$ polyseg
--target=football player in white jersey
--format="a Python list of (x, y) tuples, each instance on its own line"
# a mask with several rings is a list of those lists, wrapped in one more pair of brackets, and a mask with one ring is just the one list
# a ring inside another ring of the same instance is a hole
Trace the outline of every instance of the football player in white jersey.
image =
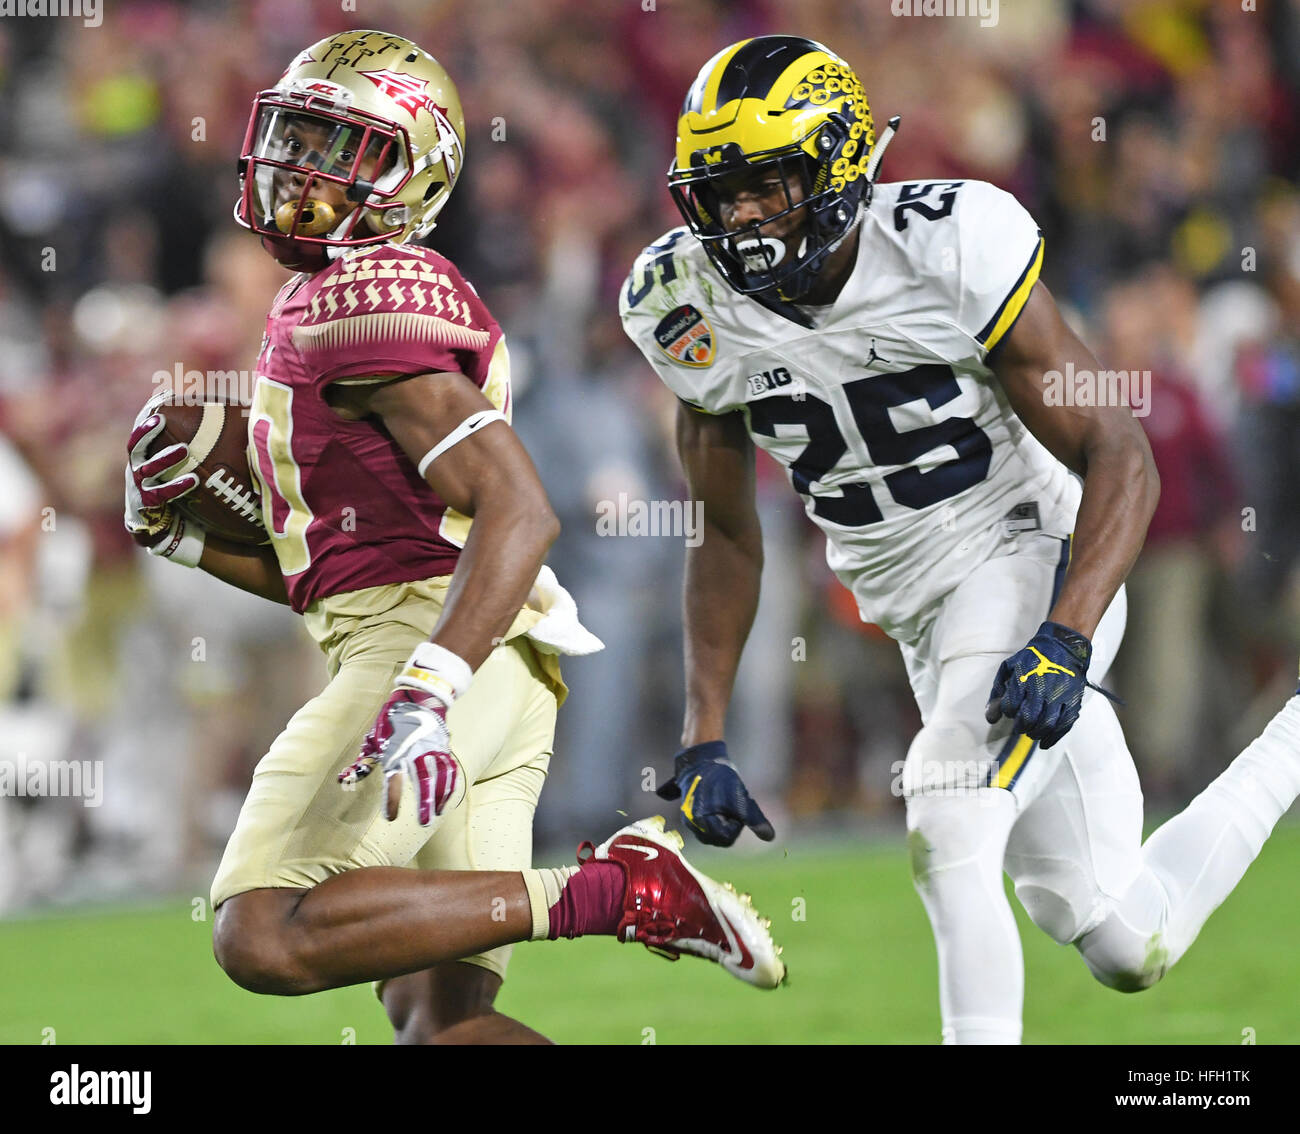
[(757, 605), (763, 550), (754, 501), (754, 443), (784, 465), (812, 520), (827, 533), (827, 559), (869, 620), (898, 640), (923, 718), (903, 773), (913, 877), (937, 938), (943, 1040), (959, 1044), (1020, 1041), (1024, 970), (1016, 927), (1001, 881), (1005, 869), (1032, 920), (1059, 942), (1074, 944), (1101, 983), (1127, 992), (1149, 987), (1178, 959), (1241, 876), (1300, 789), (1300, 697), (1292, 698), (1258, 738), (1198, 797), (1143, 844), (1140, 785), (1113, 708), (1098, 688), (1124, 631), (1124, 579), (1140, 550), (1160, 487), (1145, 435), (1128, 406), (1061, 406), (1045, 394), (1053, 372), (1100, 370), (1038, 279), (1045, 249), (1037, 225), (1012, 196), (982, 181), (873, 182), (895, 120), (878, 141), (860, 80), (843, 60), (809, 39), (772, 35), (731, 45), (707, 62), (685, 98), (668, 186), (686, 222), (650, 246), (633, 267), (620, 303), (625, 329), (679, 400), (678, 444), (692, 495), (703, 502), (704, 541), (687, 552), (685, 607), (687, 710), (673, 781), (663, 789), (703, 841), (730, 846), (746, 825), (767, 840), (774, 832), (727, 757), (723, 726), (738, 663)]

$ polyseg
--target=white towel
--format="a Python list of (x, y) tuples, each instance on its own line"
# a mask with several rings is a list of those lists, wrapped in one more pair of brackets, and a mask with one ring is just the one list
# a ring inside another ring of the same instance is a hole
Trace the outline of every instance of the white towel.
[(544, 564), (529, 595), (527, 606), (543, 613), (544, 617), (525, 633), (542, 652), (564, 655), (583, 656), (602, 650), (605, 644), (579, 623), (576, 602), (559, 583), (552, 569)]

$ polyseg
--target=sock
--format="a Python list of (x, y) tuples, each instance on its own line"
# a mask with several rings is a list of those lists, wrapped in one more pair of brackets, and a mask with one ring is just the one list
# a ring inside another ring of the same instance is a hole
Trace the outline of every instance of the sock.
[(589, 861), (580, 867), (547, 868), (522, 872), (533, 915), (532, 940), (570, 938), (593, 934), (614, 934), (623, 915), (624, 869), (618, 863)]

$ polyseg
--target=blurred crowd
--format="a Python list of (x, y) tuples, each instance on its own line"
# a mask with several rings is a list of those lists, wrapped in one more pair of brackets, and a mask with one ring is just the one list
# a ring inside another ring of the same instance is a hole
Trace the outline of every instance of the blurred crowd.
[[(604, 836), (620, 812), (646, 813), (648, 769), (667, 769), (681, 725), (680, 538), (602, 538), (595, 523), (600, 501), (678, 499), (684, 490), (670, 438), (675, 404), (620, 331), (616, 295), (637, 252), (679, 221), (664, 186), (681, 99), (701, 64), (729, 41), (783, 31), (823, 41), (859, 70), (878, 121), (903, 116), (882, 179), (982, 178), (1017, 194), (1046, 234), (1045, 282), (1106, 366), (1153, 372), (1148, 430), (1165, 489), (1144, 553), (1129, 582), (1129, 632), (1111, 683), (1129, 703), (1121, 715), (1148, 794), (1159, 805), (1185, 799), (1232, 757), (1292, 688), (1300, 623), (1300, 0), (1002, 0), (994, 27), (971, 17), (894, 16), (892, 0), (361, 0), (355, 13), (307, 0), (109, 0), (97, 29), (73, 19), (0, 18), (0, 757), (103, 759), (103, 802), (0, 798), (0, 907), (205, 883), (259, 755), (294, 710), (325, 682), (323, 662), (289, 612), (138, 552), (121, 529), (124, 439), (159, 370), (251, 370), (269, 302), (285, 274), (230, 217), (250, 100), (309, 42), (351, 26), (403, 33), (437, 56), (458, 82), (469, 128), (465, 175), (428, 242), (458, 263), (506, 330), (513, 364), (516, 420), (565, 528), (550, 561), (608, 650), (566, 667), (571, 690), (538, 823), (542, 842)], [(918, 721), (895, 646), (860, 621), (782, 473), (762, 459), (759, 492), (768, 553), (762, 607), (745, 657), (728, 737), (734, 757), (776, 824), (898, 822), (897, 773)]]

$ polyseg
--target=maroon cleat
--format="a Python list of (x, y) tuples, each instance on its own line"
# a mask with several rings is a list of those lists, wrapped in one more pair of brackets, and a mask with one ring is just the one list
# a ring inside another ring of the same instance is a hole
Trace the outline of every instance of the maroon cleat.
[(625, 874), (624, 914), (616, 933), (620, 942), (637, 941), (673, 961), (683, 954), (698, 956), (717, 962), (739, 979), (761, 988), (773, 989), (784, 981), (787, 972), (769, 932), (770, 921), (760, 918), (747, 895), (739, 894), (728, 884), (720, 884), (693, 868), (681, 853), (683, 841), (678, 833), (664, 831), (664, 819), (658, 815), (626, 826), (599, 847), (584, 842), (578, 858), (589, 848), (595, 860), (619, 863)]

